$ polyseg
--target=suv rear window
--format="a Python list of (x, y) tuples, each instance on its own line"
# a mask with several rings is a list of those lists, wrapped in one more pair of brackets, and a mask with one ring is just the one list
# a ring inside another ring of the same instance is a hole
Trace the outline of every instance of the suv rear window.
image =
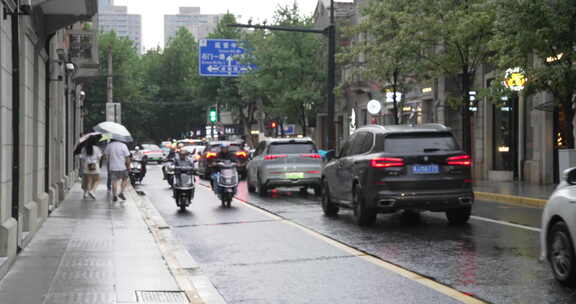
[(384, 143), (383, 151), (389, 153), (418, 153), (427, 152), (450, 151), (456, 151), (460, 149), (451, 133), (407, 133), (405, 134), (391, 134), (386, 137)]
[(268, 150), (268, 154), (290, 154), (311, 153), (318, 153), (313, 143), (309, 142), (287, 142), (285, 143), (271, 143)]

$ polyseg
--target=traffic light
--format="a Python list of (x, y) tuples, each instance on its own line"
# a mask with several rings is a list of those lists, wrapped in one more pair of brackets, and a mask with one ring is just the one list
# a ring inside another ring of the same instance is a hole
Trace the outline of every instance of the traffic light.
[(271, 124), (271, 128), (275, 129), (277, 126), (277, 122), (276, 121), (272, 121)]
[(212, 124), (213, 123), (217, 122), (217, 109), (215, 108), (210, 108), (209, 113), (209, 120)]

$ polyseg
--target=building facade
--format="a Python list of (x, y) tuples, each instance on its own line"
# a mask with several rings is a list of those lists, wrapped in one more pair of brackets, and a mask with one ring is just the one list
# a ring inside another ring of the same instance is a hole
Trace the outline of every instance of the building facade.
[(212, 32), (214, 31), (219, 21), (225, 15), (221, 14), (209, 15), (205, 14), (201, 14), (200, 7), (179, 7), (179, 14), (175, 15), (164, 15), (164, 45), (167, 46), (171, 38), (174, 37), (178, 30), (182, 27), (186, 28), (192, 33), (196, 40), (204, 39)]
[[(567, 123), (550, 94), (542, 92), (525, 97), (522, 91), (516, 92), (509, 90), (501, 100), (477, 99), (474, 106), (470, 108), (472, 115), (472, 156), (474, 160), (474, 180), (503, 181), (521, 181), (537, 184), (557, 183), (563, 169), (576, 165), (568, 160), (576, 160), (576, 156), (563, 156), (571, 152), (564, 149), (566, 134), (561, 133), (561, 126)], [(355, 128), (368, 124), (394, 124), (392, 91), (386, 90), (387, 84), (378, 83), (369, 79), (363, 79), (344, 67), (339, 70), (339, 81), (342, 91), (337, 101), (336, 118), (337, 137), (339, 142), (346, 138)], [(412, 84), (406, 92), (397, 92), (399, 122), (405, 124), (441, 123), (451, 127), (458, 141), (462, 142), (462, 116), (459, 109), (452, 107), (448, 101), (451, 95), (457, 94), (453, 77), (446, 75), (423, 83)], [(488, 87), (494, 81), (501, 81), (505, 75), (499, 75), (487, 64), (481, 64), (475, 71), (472, 93)], [(366, 0), (355, 0), (351, 8), (343, 3), (335, 2), (336, 16), (342, 18), (341, 22), (349, 25), (358, 24), (363, 18), (359, 9)], [(329, 6), (329, 0), (319, 0), (314, 17), (318, 26), (326, 25)], [(369, 113), (367, 107), (368, 102), (373, 99), (381, 102), (382, 110), (374, 115)], [(328, 125), (316, 131), (316, 141), (322, 144)], [(356, 43), (361, 40), (340, 41), (341, 44)], [(344, 8), (352, 9), (352, 13), (346, 13)]]
[[(78, 168), (71, 151), (80, 133), (82, 103), (81, 88), (76, 77), (81, 75), (80, 69), (89, 61), (74, 62), (80, 55), (70, 51), (78, 49), (78, 44), (72, 41), (70, 33), (76, 23), (90, 21), (97, 9), (97, 1), (54, 0), (50, 1), (34, 1), (31, 7), (24, 6), (18, 7), (16, 1), (7, 0), (0, 3), (0, 9), (8, 14), (6, 18), (0, 19), (0, 137), (0, 277), (5, 274), (15, 259), (17, 252), (28, 244), (51, 210), (57, 207), (76, 180)], [(82, 43), (79, 49), (95, 42), (96, 32), (90, 28), (90, 22), (76, 28), (76, 34), (82, 33), (90, 38)]]
[(136, 14), (128, 14), (126, 6), (115, 6), (113, 0), (99, 0), (98, 17), (98, 27), (101, 32), (108, 32), (113, 31), (120, 37), (126, 37), (134, 42), (134, 46), (140, 55), (142, 52), (142, 25), (141, 16)]

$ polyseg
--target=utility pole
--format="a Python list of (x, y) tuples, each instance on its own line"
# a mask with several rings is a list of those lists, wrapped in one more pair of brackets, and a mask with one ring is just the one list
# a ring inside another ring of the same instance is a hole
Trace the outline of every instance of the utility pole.
[(334, 11), (334, 0), (330, 0), (330, 24), (327, 29), (328, 41), (328, 67), (327, 100), (327, 118), (328, 136), (326, 144), (328, 149), (336, 149), (336, 129), (334, 124), (335, 114), (335, 104), (336, 102), (334, 92), (336, 81), (335, 69), (336, 39), (336, 33)]
[(107, 103), (113, 103), (113, 67), (112, 60), (113, 62), (112, 52), (112, 48), (113, 47), (109, 46), (108, 51), (108, 64), (107, 85)]
[(113, 61), (112, 50), (111, 44), (108, 48), (107, 60), (108, 62), (107, 80), (107, 84), (106, 115), (106, 121), (115, 121), (116, 119), (115, 106), (113, 102), (113, 66), (112, 59)]
[(243, 24), (229, 24), (226, 26), (233, 27), (243, 28), (262, 29), (276, 31), (301, 32), (306, 33), (313, 33), (326, 35), (328, 39), (328, 65), (327, 74), (328, 72), (326, 93), (327, 97), (327, 119), (326, 123), (328, 130), (328, 137), (326, 141), (326, 145), (328, 149), (336, 149), (336, 141), (334, 121), (335, 111), (335, 96), (334, 92), (336, 79), (335, 75), (336, 31), (334, 12), (334, 0), (330, 0), (330, 24), (322, 30), (303, 28), (259, 25)]

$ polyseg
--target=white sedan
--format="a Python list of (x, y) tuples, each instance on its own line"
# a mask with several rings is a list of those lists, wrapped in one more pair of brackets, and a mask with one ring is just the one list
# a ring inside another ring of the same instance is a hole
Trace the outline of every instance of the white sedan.
[(563, 179), (548, 200), (543, 213), (541, 234), (540, 241), (541, 241), (542, 259), (548, 260), (555, 278), (564, 285), (571, 286), (576, 286), (576, 254), (574, 245), (576, 242), (576, 168), (564, 170)]

